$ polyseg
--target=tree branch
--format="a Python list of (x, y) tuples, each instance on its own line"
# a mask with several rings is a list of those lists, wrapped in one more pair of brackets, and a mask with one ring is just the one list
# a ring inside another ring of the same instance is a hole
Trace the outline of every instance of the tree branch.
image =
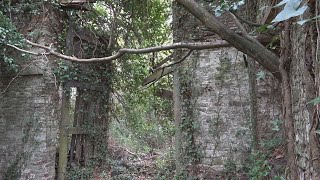
[(240, 22), (236, 15), (234, 13), (230, 12), (229, 12), (230, 14), (233, 18), (238, 28), (242, 31), (243, 35), (243, 36), (247, 38), (255, 43), (261, 44), (258, 40), (249, 34), (245, 28)]
[(173, 65), (181, 63), (183, 61), (190, 56), (193, 51), (194, 50), (190, 50), (186, 55), (179, 60), (172, 63), (168, 65), (161, 67), (159, 67), (155, 70), (162, 69), (163, 69), (167, 67), (173, 66)]
[(233, 46), (242, 52), (248, 55), (254, 59), (258, 62), (265, 68), (269, 71), (276, 77), (281, 80), (281, 75), (279, 72), (279, 57), (275, 54), (259, 43), (256, 43), (249, 39), (241, 36), (236, 33), (228, 28), (224, 25), (214, 16), (201, 6), (193, 0), (175, 0), (179, 3), (188, 11), (203, 23), (207, 28), (215, 33), (225, 40)]
[(249, 21), (243, 18), (235, 12), (233, 11), (230, 12), (235, 15), (240, 21), (245, 23), (249, 25), (259, 27), (264, 25), (265, 24), (261, 24)]
[(26, 50), (20, 48), (16, 46), (10, 44), (6, 44), (6, 45), (15, 49), (21, 52), (33, 55), (37, 56), (44, 55), (40, 53), (39, 53)]
[(143, 86), (148, 85), (150, 83), (155, 82), (161, 78), (162, 77), (172, 72), (173, 70), (172, 66), (176, 64), (178, 64), (184, 61), (185, 60), (192, 54), (193, 50), (190, 50), (186, 55), (179, 60), (174, 62), (170, 64), (165, 66), (159, 67), (156, 69), (155, 70), (149, 77), (145, 78), (143, 82)]
[(52, 49), (50, 47), (35, 43), (32, 42), (28, 40), (26, 40), (27, 43), (35, 47), (41, 48), (47, 51), (44, 53), (38, 53), (22, 49), (10, 44), (7, 44), (7, 46), (11, 47), (19, 51), (30, 54), (38, 56), (45, 54), (50, 55), (70, 61), (83, 63), (100, 62), (111, 61), (119, 58), (126, 54), (139, 54), (148, 53), (167, 50), (182, 48), (186, 49), (195, 50), (211, 49), (225, 47), (230, 47), (229, 43), (228, 43), (224, 41), (216, 43), (207, 42), (197, 43), (176, 43), (171, 45), (167, 45), (151, 47), (146, 48), (136, 49), (123, 48), (113, 55), (106, 57), (97, 58), (81, 59), (73, 56), (69, 56), (56, 52)]

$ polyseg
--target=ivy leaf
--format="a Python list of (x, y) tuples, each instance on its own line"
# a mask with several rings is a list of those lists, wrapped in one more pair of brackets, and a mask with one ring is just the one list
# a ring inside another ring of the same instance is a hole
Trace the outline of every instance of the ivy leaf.
[(286, 3), (283, 10), (274, 18), (272, 22), (278, 22), (290, 19), (290, 18), (302, 15), (306, 10), (308, 7), (309, 6), (305, 5), (299, 8), (300, 3), (301, 5), (301, 0), (289, 0), (285, 2), (283, 2), (283, 4)]
[(269, 29), (267, 24), (260, 26), (256, 29), (256, 32), (263, 33), (261, 32), (265, 32)]
[(257, 74), (257, 78), (256, 79), (258, 80), (265, 79), (266, 73), (263, 71), (259, 71)]
[(315, 98), (308, 103), (308, 104), (313, 103), (315, 105), (320, 104), (320, 96), (319, 96)]

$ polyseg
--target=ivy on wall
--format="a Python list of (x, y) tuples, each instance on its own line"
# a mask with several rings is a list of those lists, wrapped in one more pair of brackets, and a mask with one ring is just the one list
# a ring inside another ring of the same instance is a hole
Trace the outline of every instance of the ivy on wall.
[[(14, 59), (14, 57), (10, 48), (5, 44), (11, 44), (21, 48), (25, 46), (24, 45), (23, 36), (19, 33), (18, 33), (16, 28), (15, 27), (11, 22), (9, 18), (7, 18), (0, 10), (0, 63), (4, 65), (7, 70), (11, 70), (15, 72), (19, 71), (18, 70), (18, 66)], [(21, 56), (25, 56), (25, 54), (21, 54)]]

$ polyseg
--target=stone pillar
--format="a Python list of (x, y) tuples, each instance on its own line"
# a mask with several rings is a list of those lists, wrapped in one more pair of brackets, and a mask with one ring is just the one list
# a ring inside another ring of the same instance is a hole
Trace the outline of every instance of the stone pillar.
[[(19, 76), (2, 71), (0, 77), (0, 130), (1, 134), (0, 139), (0, 179), (55, 179), (56, 147), (59, 117), (59, 106), (58, 85), (53, 70), (56, 59), (45, 55), (36, 57), (32, 56), (27, 60), (14, 59), (21, 66)], [(39, 16), (32, 16), (31, 20), (25, 17), (19, 20), (25, 22), (22, 31), (34, 31), (41, 32), (41, 37), (33, 37), (33, 41), (45, 45), (52, 44), (52, 48), (56, 46), (55, 33), (60, 23), (57, 16), (50, 7), (45, 6)], [(37, 52), (43, 52), (43, 50), (38, 48), (32, 48), (31, 50)]]
[[(177, 130), (176, 140), (177, 156), (177, 171), (183, 176), (194, 176), (205, 179), (211, 178), (222, 179), (227, 178), (228, 174), (227, 170), (232, 172), (232, 177), (245, 177), (245, 175), (240, 173), (244, 163), (251, 151), (252, 135), (250, 111), (250, 105), (248, 67), (243, 54), (234, 48), (230, 47), (195, 52), (182, 63), (176, 67), (174, 82), (174, 89), (179, 92), (174, 93), (175, 106), (175, 118)], [(266, 77), (258, 80), (252, 79), (257, 81), (258, 87), (257, 95), (258, 101), (258, 108), (257, 106), (258, 118), (257, 125), (258, 131), (267, 131), (267, 135), (258, 138), (265, 140), (271, 137), (272, 121), (279, 117), (280, 109), (278, 102), (274, 93), (277, 93), (276, 87), (277, 83), (266, 72)], [(190, 42), (197, 42), (202, 41), (217, 42), (222, 41), (217, 35), (207, 30), (204, 26), (176, 3), (173, 8), (173, 19), (174, 41), (177, 42), (185, 41)], [(227, 13), (218, 18), (228, 27), (236, 31), (237, 29), (233, 20)], [(187, 52), (176, 51), (176, 59), (183, 57)]]

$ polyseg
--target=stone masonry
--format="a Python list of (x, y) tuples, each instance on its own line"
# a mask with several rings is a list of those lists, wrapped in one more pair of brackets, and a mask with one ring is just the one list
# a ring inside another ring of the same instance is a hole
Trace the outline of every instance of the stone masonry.
[(243, 54), (232, 48), (224, 48), (217, 50), (211, 50), (201, 51), (198, 55), (190, 58), (198, 58), (198, 63), (195, 69), (195, 101), (195, 119), (199, 125), (199, 130), (196, 134), (196, 143), (204, 157), (201, 160), (202, 164), (211, 165), (215, 170), (222, 171), (224, 167), (224, 163), (228, 160), (240, 163), (244, 161), (244, 154), (248, 153), (251, 139), (249, 126), (250, 122), (249, 112), (248, 77), (242, 55)]
[(6, 92), (0, 94), (1, 103), (0, 112), (0, 130), (1, 134), (0, 141), (0, 169), (1, 179), (8, 178), (20, 177), (20, 173), (22, 179), (38, 179), (41, 177), (45, 177), (49, 179), (53, 179), (55, 174), (54, 170), (56, 151), (57, 123), (57, 94), (52, 91), (56, 90), (53, 84), (44, 77), (47, 76), (38, 72), (32, 74), (33, 70), (16, 79), (9, 85), (12, 77), (1, 76), (0, 85), (0, 90), (3, 91), (7, 88)]
[[(175, 95), (176, 107), (179, 111), (175, 116), (178, 127), (183, 125), (186, 119), (191, 119), (194, 129), (193, 134), (179, 130), (176, 137), (179, 141), (177, 147), (183, 150), (176, 155), (181, 159), (180, 166), (186, 163), (185, 159), (189, 159), (188, 164), (189, 176), (195, 176), (201, 179), (222, 179), (226, 178), (226, 165), (231, 163), (236, 166), (235, 172), (240, 172), (251, 150), (252, 140), (252, 131), (250, 111), (250, 96), (248, 68), (243, 53), (231, 47), (217, 49), (205, 50), (194, 52), (184, 63), (179, 65), (177, 69), (174, 86), (180, 93)], [(257, 65), (255, 68), (257, 72), (265, 73), (265, 77), (259, 79), (255, 79), (257, 83), (257, 99), (258, 103), (257, 112), (257, 131), (265, 133), (260, 133), (258, 139), (261, 144), (274, 135), (273, 127), (273, 123), (279, 120), (280, 112), (280, 99), (279, 84), (264, 70)], [(186, 41), (206, 41), (219, 42), (220, 38), (213, 33), (208, 31), (195, 19), (182, 8), (177, 5), (174, 9), (174, 16), (173, 21), (175, 42)], [(190, 141), (191, 137), (192, 148), (198, 152), (198, 158), (192, 160), (192, 157), (188, 157), (182, 152), (190, 146), (186, 141)], [(236, 30), (234, 24), (229, 16), (219, 17), (223, 23), (231, 29)], [(246, 177), (241, 174), (237, 174), (236, 177)], [(179, 161), (177, 165), (179, 170)]]
[[(2, 68), (0, 71), (0, 130), (1, 134), (0, 139), (0, 179), (29, 179), (55, 179), (55, 169), (57, 142), (58, 124), (60, 116), (59, 107), (59, 97), (58, 93), (59, 86), (53, 71), (56, 59), (49, 56), (43, 55), (41, 56), (31, 56), (26, 60), (22, 60), (16, 57), (15, 62), (20, 65), (20, 71), (18, 75), (6, 72)], [(54, 38), (60, 27), (58, 14), (51, 10), (49, 6), (44, 6), (41, 12), (44, 13), (37, 16), (28, 17), (24, 16), (18, 21), (24, 21), (27, 23), (20, 23), (18, 28), (25, 34), (32, 31), (41, 32), (41, 37), (33, 37), (32, 41), (42, 44), (51, 44), (53, 49), (56, 43)], [(37, 48), (31, 48), (30, 50), (42, 54), (44, 50)]]

